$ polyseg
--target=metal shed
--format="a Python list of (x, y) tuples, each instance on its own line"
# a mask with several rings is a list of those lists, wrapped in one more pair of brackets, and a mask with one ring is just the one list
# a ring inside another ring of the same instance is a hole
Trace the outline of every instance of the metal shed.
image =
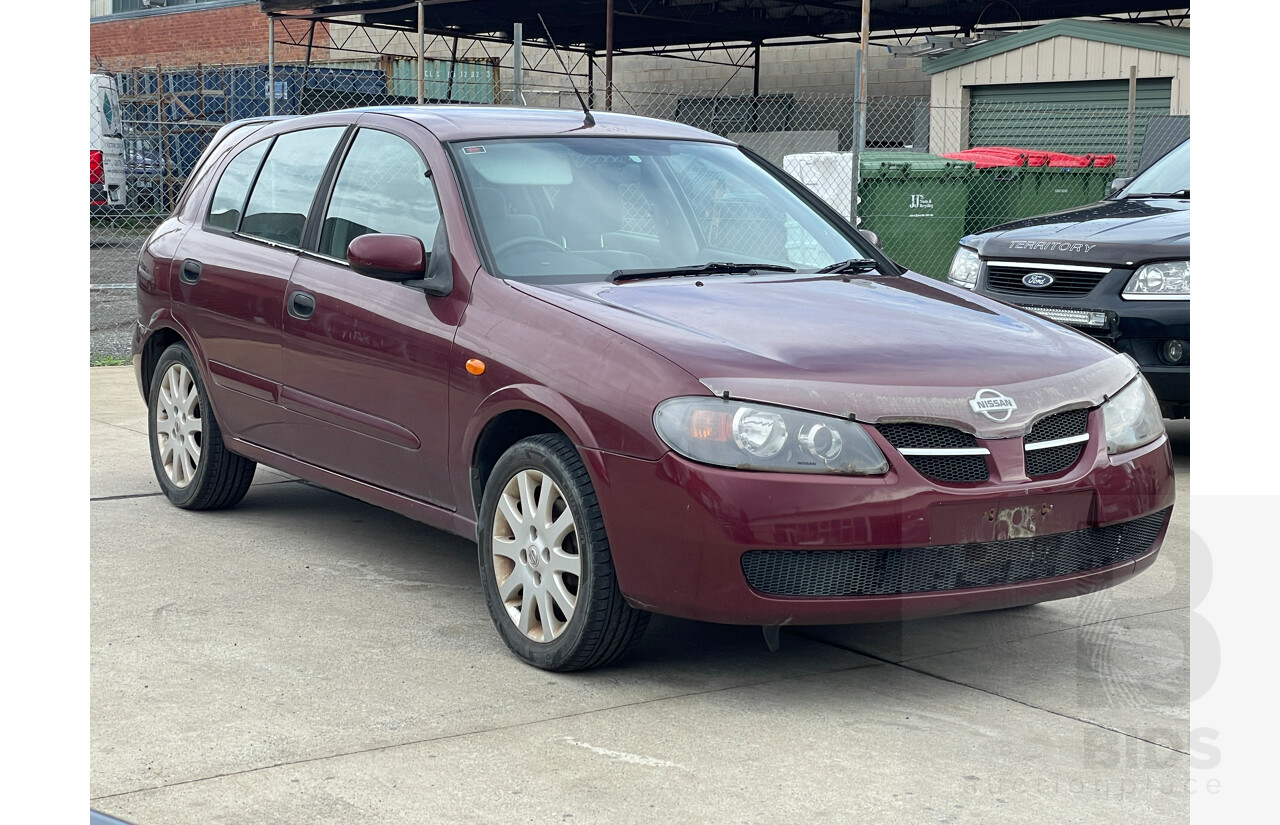
[[(931, 78), (931, 106), (933, 113), (963, 111), (967, 122), (964, 130), (932, 129), (931, 152), (952, 152), (987, 143), (988, 134), (1010, 135), (1010, 122), (1022, 120), (1026, 145), (1066, 152), (1095, 151), (1117, 146), (1129, 147), (1129, 130), (1133, 130), (1134, 151), (1140, 151), (1146, 119), (1159, 115), (1190, 116), (1190, 29), (1111, 22), (1060, 20), (973, 47), (923, 60), (923, 69)], [(1073, 134), (1090, 145), (1046, 145), (1049, 134)], [(1088, 107), (1094, 113), (1087, 128), (1076, 128), (1072, 114)], [(1108, 121), (1096, 118), (1098, 108), (1115, 108), (1117, 117)], [(1054, 117), (1026, 118), (1025, 111), (1054, 112)]]

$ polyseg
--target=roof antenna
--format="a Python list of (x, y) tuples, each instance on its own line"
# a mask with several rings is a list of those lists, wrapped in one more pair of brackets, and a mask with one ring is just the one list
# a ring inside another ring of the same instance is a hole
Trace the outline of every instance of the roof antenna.
[(553, 50), (562, 66), (580, 104), (585, 115), (584, 122), (584, 126), (589, 127), (594, 126), (596, 122), (581, 94), (578, 90), (570, 72), (559, 52), (547, 26), (541, 14), (538, 12), (537, 16), (545, 31), (549, 42)]

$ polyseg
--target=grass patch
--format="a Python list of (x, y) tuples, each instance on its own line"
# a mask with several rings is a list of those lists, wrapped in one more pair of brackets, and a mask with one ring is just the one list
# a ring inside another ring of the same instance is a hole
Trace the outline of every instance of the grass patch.
[(91, 356), (90, 363), (90, 367), (101, 366), (119, 366), (132, 364), (132, 356), (118, 356), (104, 355), (98, 356)]

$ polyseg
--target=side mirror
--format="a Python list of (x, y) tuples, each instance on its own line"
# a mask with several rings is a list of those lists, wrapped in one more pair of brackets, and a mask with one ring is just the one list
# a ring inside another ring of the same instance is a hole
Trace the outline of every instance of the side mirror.
[(352, 240), (347, 249), (347, 258), (353, 270), (363, 275), (383, 280), (404, 281), (423, 277), (426, 269), (426, 253), (422, 242), (419, 238), (405, 235), (372, 233), (362, 235)]
[(348, 247), (347, 258), (354, 271), (367, 276), (385, 280), (398, 281), (409, 287), (423, 290), (428, 295), (447, 296), (452, 290), (452, 263), (444, 221), (438, 223), (431, 254), (427, 255), (422, 241), (418, 237), (395, 234), (367, 234), (355, 238)]
[(1131, 183), (1134, 179), (1133, 177), (1129, 177), (1125, 178), (1117, 178), (1112, 180), (1107, 196), (1110, 197), (1118, 193)]
[(867, 229), (858, 229), (859, 233), (879, 250), (883, 248), (882, 242), (878, 234), (871, 230)]

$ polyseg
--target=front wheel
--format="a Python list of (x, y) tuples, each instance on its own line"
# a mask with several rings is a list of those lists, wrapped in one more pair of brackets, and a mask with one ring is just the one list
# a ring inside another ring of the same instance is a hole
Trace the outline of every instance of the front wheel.
[(170, 345), (161, 355), (152, 382), (148, 399), (150, 452), (156, 477), (167, 498), (178, 507), (195, 510), (219, 509), (233, 506), (244, 497), (253, 479), (256, 463), (227, 450), (193, 356), (184, 343)]
[(497, 462), (482, 497), (478, 532), (479, 562), (486, 602), (495, 625), (508, 647), (525, 662), (550, 671), (584, 670), (609, 664), (628, 652), (643, 636), (650, 615), (628, 605), (619, 590), (597, 499), (587, 471), (571, 442), (560, 434), (530, 436), (511, 447)]

